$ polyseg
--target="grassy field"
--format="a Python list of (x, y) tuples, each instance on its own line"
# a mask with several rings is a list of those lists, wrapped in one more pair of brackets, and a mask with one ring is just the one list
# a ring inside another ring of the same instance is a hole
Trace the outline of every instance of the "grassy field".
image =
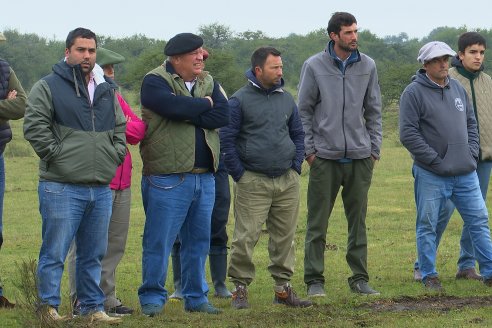
[[(390, 112), (385, 115), (384, 122), (385, 139), (383, 144), (381, 161), (376, 164), (369, 200), (367, 222), (369, 245), (369, 272), (372, 286), (381, 292), (381, 296), (375, 297), (358, 296), (350, 292), (347, 282), (350, 272), (345, 260), (347, 227), (342, 203), (338, 200), (330, 220), (327, 249), (325, 254), (326, 298), (316, 300), (317, 305), (307, 309), (294, 309), (272, 305), (273, 293), (273, 282), (268, 272), (267, 233), (261, 237), (255, 251), (256, 278), (250, 288), (251, 309), (239, 311), (231, 309), (229, 301), (211, 298), (211, 302), (225, 311), (219, 316), (185, 313), (181, 303), (168, 303), (163, 314), (152, 319), (141, 315), (138, 303), (137, 290), (141, 281), (141, 238), (145, 222), (140, 193), (140, 159), (137, 148), (131, 148), (134, 160), (133, 195), (130, 230), (126, 253), (117, 273), (118, 296), (128, 305), (137, 309), (137, 314), (125, 318), (120, 327), (309, 327), (409, 327), (420, 326), (433, 327), (492, 326), (491, 296), (492, 290), (477, 282), (454, 280), (462, 222), (458, 215), (454, 215), (443, 238), (438, 256), (438, 268), (446, 293), (439, 295), (428, 295), (420, 284), (414, 282), (412, 272), (415, 255), (415, 215), (410, 157), (398, 142), (396, 127), (396, 113)], [(3, 280), (5, 294), (10, 300), (23, 299), (18, 287), (20, 279), (18, 267), (21, 263), (37, 258), (41, 240), (41, 222), (38, 210), (37, 189), (37, 160), (22, 136), (21, 122), (14, 122), (14, 139), (5, 152), (7, 177), (4, 214), (4, 244), (0, 254), (0, 274)], [(303, 282), (303, 247), (306, 217), (307, 166), (302, 175), (301, 209), (296, 237), (297, 259), (293, 284), (300, 296), (305, 298), (306, 292)], [(0, 310), (0, 327), (31, 327), (40, 325), (27, 309), (18, 308), (14, 310)], [(67, 281), (64, 275), (63, 286), (63, 303), (59, 311), (65, 315), (70, 311), (68, 303)], [(63, 324), (68, 327), (91, 326), (87, 322), (73, 320)], [(228, 228), (232, 234), (234, 219), (231, 215)], [(172, 290), (172, 278), (168, 276), (167, 287)]]

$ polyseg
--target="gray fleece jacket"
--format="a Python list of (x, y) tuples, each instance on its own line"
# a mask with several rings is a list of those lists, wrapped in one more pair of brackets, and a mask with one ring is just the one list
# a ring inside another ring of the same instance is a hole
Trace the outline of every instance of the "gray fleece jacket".
[(379, 158), (382, 139), (381, 99), (376, 66), (371, 58), (355, 50), (348, 59), (345, 68), (339, 59), (334, 55), (332, 40), (326, 50), (307, 59), (302, 67), (298, 95), (298, 107), (305, 134), (305, 151), (306, 157), (312, 154), (324, 159), (335, 160), (344, 158), (361, 159), (372, 156)]
[(477, 164), (479, 148), (477, 125), (473, 109), (466, 92), (462, 86), (457, 80), (450, 78), (445, 87), (441, 87), (434, 83), (427, 77), (424, 69), (420, 69), (414, 77), (412, 83), (407, 86), (400, 98), (400, 140), (412, 155), (415, 164), (440, 176), (456, 176), (475, 171)]

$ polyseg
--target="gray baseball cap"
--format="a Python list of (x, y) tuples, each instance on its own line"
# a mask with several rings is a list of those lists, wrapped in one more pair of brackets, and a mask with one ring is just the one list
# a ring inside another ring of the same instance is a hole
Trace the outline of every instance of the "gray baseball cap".
[(419, 62), (423, 64), (435, 58), (438, 58), (444, 56), (455, 56), (456, 52), (451, 49), (446, 43), (439, 41), (431, 41), (433, 42), (426, 43), (419, 51), (417, 59)]

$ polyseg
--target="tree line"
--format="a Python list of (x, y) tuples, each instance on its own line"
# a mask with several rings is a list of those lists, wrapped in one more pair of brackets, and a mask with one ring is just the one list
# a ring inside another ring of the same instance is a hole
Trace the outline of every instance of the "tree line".
[[(261, 31), (247, 31), (235, 34), (228, 26), (217, 23), (200, 26), (197, 32), (204, 40), (204, 47), (209, 51), (210, 56), (206, 63), (206, 68), (222, 85), (229, 96), (246, 82), (244, 75), (245, 71), (250, 68), (250, 56), (257, 47), (265, 45), (274, 46), (282, 52), (286, 89), (295, 95), (302, 65), (307, 58), (325, 48), (329, 39), (325, 29), (321, 28), (304, 35), (293, 34), (280, 38), (271, 38)], [(367, 30), (359, 31), (359, 49), (374, 59), (377, 65), (384, 108), (393, 108), (388, 106), (397, 102), (401, 93), (419, 67), (416, 58), (420, 47), (428, 41), (439, 40), (447, 43), (456, 51), (458, 36), (467, 31), (466, 25), (461, 27), (438, 27), (431, 31), (428, 36), (421, 39), (410, 39), (406, 33), (379, 37)], [(9, 41), (0, 43), (0, 57), (9, 61), (27, 92), (37, 80), (51, 72), (51, 66), (63, 58), (65, 47), (65, 41), (49, 40), (34, 34), (22, 34), (14, 30), (7, 30), (3, 32)], [(140, 33), (129, 37), (115, 39), (107, 36), (98, 36), (98, 45), (115, 51), (126, 57), (126, 61), (115, 66), (117, 82), (123, 89), (138, 93), (142, 79), (146, 73), (162, 63), (164, 59), (163, 51), (166, 41), (149, 38)], [(492, 44), (492, 30), (481, 29), (477, 31), (486, 38), (488, 44)], [(486, 56), (484, 66), (487, 73), (492, 73), (492, 56)]]

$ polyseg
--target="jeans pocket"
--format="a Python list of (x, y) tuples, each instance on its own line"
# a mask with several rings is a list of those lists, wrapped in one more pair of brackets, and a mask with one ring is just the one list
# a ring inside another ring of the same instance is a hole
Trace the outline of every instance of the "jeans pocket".
[(44, 192), (54, 194), (60, 194), (64, 192), (67, 184), (55, 182), (43, 182), (43, 188)]
[(179, 186), (183, 183), (185, 179), (185, 175), (183, 174), (164, 174), (162, 175), (156, 175), (148, 176), (147, 178), (150, 185), (155, 188), (167, 190), (175, 188)]

